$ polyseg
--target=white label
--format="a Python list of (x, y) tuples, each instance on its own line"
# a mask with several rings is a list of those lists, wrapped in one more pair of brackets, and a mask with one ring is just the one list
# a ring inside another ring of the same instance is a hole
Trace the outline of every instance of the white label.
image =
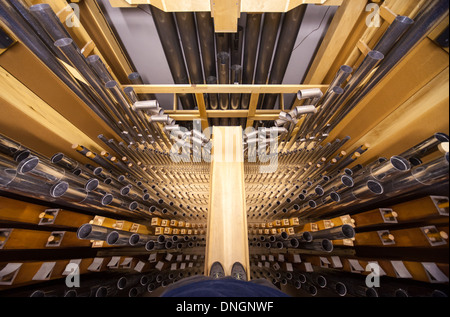
[(8, 263), (0, 272), (0, 285), (12, 285), (14, 280), (20, 269), (22, 265), (22, 263)]
[(313, 272), (314, 270), (311, 263), (307, 262), (304, 263), (305, 269), (305, 271), (308, 272)]
[(107, 264), (108, 268), (117, 268), (119, 264), (120, 259), (121, 257), (119, 256), (117, 257), (112, 257), (109, 263)]
[(139, 261), (136, 265), (134, 269), (136, 271), (140, 273), (144, 267), (145, 266), (145, 262), (141, 261)]
[(293, 262), (296, 263), (301, 263), (301, 258), (299, 254), (294, 254), (293, 257)]
[(41, 280), (41, 281), (45, 280), (49, 280), (51, 276), (51, 272), (52, 273), (55, 266), (56, 262), (46, 262), (42, 264), (40, 268), (37, 272), (33, 277), (32, 280)]
[(91, 264), (88, 268), (89, 271), (97, 272), (100, 271), (102, 264), (104, 260), (104, 258), (94, 258), (93, 262)]
[(327, 258), (325, 257), (319, 257), (320, 259), (321, 267), (328, 268), (329, 266), (329, 264), (331, 264)]
[(337, 256), (331, 256), (331, 260), (332, 262), (333, 268), (342, 268), (343, 266), (341, 261), (339, 257)]
[(391, 263), (395, 271), (397, 279), (398, 278), (412, 278), (412, 276), (407, 269), (402, 261), (391, 261)]
[(151, 263), (156, 262), (156, 260), (157, 254), (155, 253), (151, 253), (153, 254), (150, 254), (148, 261)]
[(131, 263), (133, 259), (132, 257), (127, 257), (129, 258), (125, 258), (120, 265), (121, 266), (125, 268), (127, 268), (131, 267)]
[(351, 267), (351, 271), (354, 272), (364, 272), (365, 270), (360, 264), (358, 260), (354, 259), (348, 259), (349, 262)]
[(449, 278), (442, 272), (436, 264), (437, 263), (429, 262), (422, 262), (422, 264), (428, 276), (431, 283), (445, 283), (449, 282)]

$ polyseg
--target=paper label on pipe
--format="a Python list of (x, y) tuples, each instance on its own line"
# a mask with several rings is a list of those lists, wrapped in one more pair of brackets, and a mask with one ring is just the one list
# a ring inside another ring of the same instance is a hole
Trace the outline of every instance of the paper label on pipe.
[(22, 263), (9, 263), (1, 270), (0, 271), (0, 285), (12, 285), (22, 265)]
[(108, 268), (118, 268), (119, 266), (119, 262), (121, 258), (120, 256), (115, 256), (117, 257), (112, 257), (108, 264), (107, 265)]
[(135, 223), (133, 223), (129, 231), (132, 232), (137, 233), (139, 229), (140, 225)]
[(312, 264), (308, 262), (304, 262), (305, 270), (307, 272), (313, 272), (314, 270)]
[(423, 262), (421, 263), (424, 268), (431, 283), (447, 283), (449, 282), (449, 278), (440, 270), (436, 263), (430, 262)]
[(121, 220), (118, 220), (118, 222), (117, 220), (113, 226), (115, 229), (119, 230), (123, 229), (124, 225), (125, 222)]
[(320, 260), (321, 267), (326, 268), (328, 268), (331, 263), (329, 261), (326, 257), (320, 257), (319, 256)]
[(188, 253), (185, 257), (185, 260), (187, 261), (191, 260), (189, 259), (191, 258), (189, 254)]
[(280, 262), (284, 262), (285, 260), (284, 254), (280, 254), (282, 253), (278, 254), (278, 261)]
[(263, 266), (262, 262), (258, 262), (257, 265), (259, 268), (262, 268)]
[(66, 276), (72, 273), (73, 273), (72, 265), (70, 264), (76, 264), (79, 268), (80, 262), (81, 264), (82, 259), (71, 259), (62, 274), (64, 276)]
[(145, 262), (141, 261), (139, 261), (136, 265), (134, 269), (136, 271), (140, 273), (144, 267), (145, 266)]
[(293, 263), (301, 263), (301, 258), (299, 254), (293, 254)]
[(310, 231), (313, 232), (318, 231), (319, 229), (318, 225), (315, 223), (311, 223), (310, 226)]
[(261, 255), (261, 261), (266, 261), (266, 255)]
[(188, 268), (192, 268), (194, 265), (194, 263), (193, 262), (189, 262), (188, 264)]
[(274, 256), (273, 255), (269, 255), (268, 257), (268, 261), (273, 262), (274, 260)]
[(170, 270), (175, 271), (173, 270), (177, 270), (177, 263), (172, 263), (170, 269)]
[(185, 264), (184, 262), (180, 264), (180, 270), (184, 270), (186, 267), (186, 262)]
[(331, 259), (333, 268), (342, 268), (343, 266), (343, 265), (339, 257), (337, 256), (331, 256)]
[(183, 255), (179, 254), (181, 255), (177, 255), (176, 260), (177, 262), (181, 262), (183, 259)]
[(393, 267), (397, 278), (412, 278), (412, 276), (405, 266), (403, 262), (404, 261), (391, 261), (391, 263)]
[(92, 242), (92, 248), (99, 248), (103, 247), (104, 243), (105, 242), (100, 240), (96, 240)]
[(167, 261), (171, 261), (174, 255), (170, 253), (167, 253), (165, 257), (166, 262)]
[(324, 229), (329, 229), (334, 227), (334, 225), (332, 221), (330, 220), (323, 220)]
[(157, 254), (158, 253), (153, 253), (149, 255), (148, 261), (151, 263), (156, 262)]
[(156, 269), (160, 271), (161, 271), (164, 265), (164, 262), (160, 261), (155, 265), (155, 267)]
[(88, 268), (88, 272), (89, 271), (97, 272), (100, 271), (102, 264), (104, 260), (104, 258), (94, 258), (92, 263), (91, 264)]
[(102, 226), (105, 219), (105, 217), (99, 216), (95, 216), (92, 222), (93, 226), (94, 225)]
[(350, 262), (351, 272), (358, 272), (356, 273), (364, 272), (365, 270), (360, 264), (358, 260), (354, 259), (348, 259), (349, 264)]
[(355, 227), (355, 226), (350, 215), (343, 215), (345, 216), (341, 216), (340, 219), (342, 223), (342, 225), (346, 224), (351, 226), (354, 227)]
[(270, 262), (264, 262), (264, 267), (269, 268), (270, 268)]
[(120, 265), (121, 266), (124, 268), (129, 268), (131, 267), (131, 263), (133, 259), (132, 257), (126, 257), (128, 258), (124, 258), (124, 259)]
[(291, 272), (293, 272), (293, 267), (292, 263), (286, 263), (286, 271)]
[(32, 280), (41, 280), (39, 281), (49, 280), (56, 264), (56, 262), (44, 262), (41, 266), (40, 268), (33, 277)]

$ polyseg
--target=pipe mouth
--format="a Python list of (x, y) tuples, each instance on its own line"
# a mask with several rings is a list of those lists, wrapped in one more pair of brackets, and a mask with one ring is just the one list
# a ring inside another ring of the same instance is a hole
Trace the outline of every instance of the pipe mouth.
[(137, 297), (139, 293), (138, 294), (138, 289), (136, 287), (132, 287), (134, 288), (131, 288), (128, 295), (130, 296), (128, 297)]
[(344, 93), (344, 89), (338, 86), (336, 86), (332, 88), (333, 93), (340, 95)]
[(273, 243), (274, 242), (276, 241), (276, 237), (274, 236), (270, 236), (269, 239), (269, 241)]
[(148, 284), (147, 288), (147, 292), (151, 293), (156, 287), (153, 283), (149, 283), (151, 284)]
[(409, 296), (406, 290), (401, 289), (397, 289), (394, 294), (395, 297), (409, 297)]
[(77, 297), (77, 293), (76, 290), (68, 290), (64, 295), (64, 297)]
[(117, 288), (120, 290), (122, 290), (126, 288), (127, 284), (127, 279), (125, 277), (121, 277), (121, 279), (120, 277), (117, 283)]
[(107, 288), (102, 286), (98, 288), (95, 293), (95, 297), (106, 297), (107, 295)]
[(344, 224), (341, 229), (343, 234), (346, 238), (346, 239), (350, 239), (354, 237), (355, 235), (355, 231), (353, 227), (347, 224)]
[(333, 248), (333, 243), (328, 239), (323, 239), (321, 242), (321, 246), (324, 251), (327, 252), (332, 252)]
[(409, 161), (412, 166), (418, 166), (422, 164), (424, 162), (419, 158), (415, 157), (411, 157), (410, 159), (409, 157)]
[(92, 225), (87, 223), (88, 224), (83, 224), (77, 231), (77, 235), (78, 239), (87, 239), (88, 237), (91, 233), (93, 228)]
[(51, 162), (53, 163), (57, 163), (63, 159), (64, 158), (64, 154), (62, 153), (58, 153), (54, 154), (51, 158)]
[(146, 193), (144, 193), (144, 195), (142, 197), (143, 200), (146, 201), (150, 199), (150, 194)]
[(164, 243), (166, 239), (164, 235), (159, 235), (157, 238), (157, 242), (160, 243)]
[(130, 193), (130, 188), (127, 186), (125, 186), (120, 189), (120, 194), (124, 196), (128, 195), (129, 191)]
[(268, 242), (266, 242), (265, 245), (266, 248), (271, 248), (271, 244)]
[(292, 248), (297, 248), (299, 246), (299, 242), (298, 239), (294, 238), (293, 237), (290, 241), (290, 244)]
[(85, 189), (87, 192), (95, 190), (98, 186), (99, 185), (99, 181), (96, 179), (90, 179), (86, 182), (85, 187)]
[(80, 169), (76, 169), (71, 173), (77, 176), (81, 175), (82, 170)]
[(405, 158), (398, 156), (393, 156), (390, 160), (391, 163), (397, 170), (402, 171), (406, 171), (410, 170), (411, 166), (409, 162)]
[(331, 200), (334, 202), (339, 202), (341, 199), (340, 195), (338, 193), (334, 192), (333, 191), (330, 195)]
[(100, 61), (100, 57), (97, 55), (91, 55), (86, 58), (87, 62), (92, 63), (94, 63), (98, 61), (99, 59)]
[(280, 241), (278, 241), (275, 243), (276, 247), (276, 248), (281, 249), (283, 249), (284, 246), (282, 242)]
[(315, 201), (311, 200), (308, 202), (308, 205), (312, 208), (316, 208), (317, 207), (317, 203)]
[(54, 42), (54, 45), (57, 47), (63, 47), (71, 45), (73, 42), (74, 41), (70, 38), (61, 38)]
[(155, 206), (151, 206), (150, 208), (149, 206), (149, 212), (153, 213), (154, 212), (156, 211), (156, 207)]
[(308, 293), (309, 291), (310, 295), (315, 296), (317, 295), (318, 291), (316, 287), (312, 285), (309, 285), (308, 288)]
[(288, 232), (281, 232), (281, 234), (280, 234), (282, 239), (285, 240), (287, 240), (289, 236), (287, 233)]
[(371, 59), (380, 61), (384, 59), (385, 55), (380, 52), (375, 50), (373, 50), (368, 53), (368, 55), (369, 55)]
[(69, 188), (69, 184), (67, 182), (63, 181), (64, 182), (60, 182), (52, 186), (50, 190), (50, 195), (55, 198), (62, 197), (60, 196), (64, 195)]
[(128, 78), (130, 80), (135, 80), (140, 78), (140, 76), (138, 72), (134, 72), (130, 74), (129, 73)]
[(166, 249), (170, 249), (173, 248), (173, 242), (171, 241), (166, 241), (165, 243), (165, 247)]
[(445, 298), (448, 297), (447, 294), (442, 291), (438, 290), (434, 290), (431, 295), (431, 297), (441, 297)]
[(112, 194), (106, 194), (102, 197), (101, 204), (104, 206), (108, 205), (112, 202), (114, 198)]
[(137, 209), (138, 207), (138, 203), (136, 201), (132, 201), (134, 202), (131, 202), (129, 206), (129, 210), (133, 211)]
[(433, 136), (440, 142), (449, 142), (449, 136), (447, 134), (443, 133), (437, 133)]
[(113, 231), (107, 235), (106, 242), (110, 245), (114, 245), (118, 240), (120, 235), (119, 234), (117, 231)]
[(296, 211), (300, 210), (300, 206), (296, 204), (294, 206), (293, 204), (293, 209)]
[(315, 189), (315, 193), (319, 196), (322, 196), (324, 193), (324, 191), (322, 187), (321, 186), (317, 186)]
[(93, 170), (93, 174), (97, 176), (101, 175), (103, 171), (103, 168), (101, 167), (97, 167)]
[(145, 249), (148, 251), (150, 251), (154, 249), (155, 247), (155, 242), (153, 241), (148, 241), (145, 246)]
[(40, 11), (44, 10), (49, 9), (51, 8), (49, 4), (45, 3), (41, 3), (43, 4), (38, 4), (31, 6), (30, 6), (29, 10), (32, 11)]
[(382, 185), (378, 182), (373, 180), (369, 180), (367, 183), (367, 186), (372, 193), (379, 195), (383, 193), (384, 191), (384, 189)]
[(347, 293), (347, 289), (345, 285), (346, 284), (340, 283), (342, 282), (337, 282), (335, 286), (335, 289), (338, 295), (343, 296), (345, 296)]
[(106, 178), (103, 182), (108, 185), (111, 184), (112, 180), (111, 178)]
[(133, 246), (137, 245), (140, 239), (140, 235), (136, 233), (134, 234), (132, 234), (129, 239), (129, 244)]
[(319, 275), (316, 280), (317, 283), (319, 287), (324, 288), (326, 287), (327, 283), (327, 281), (325, 277), (321, 275)]
[(229, 57), (230, 59), (230, 54), (226, 52), (219, 52), (217, 56), (217, 60), (220, 61), (221, 64), (225, 64), (228, 63)]
[(38, 157), (33, 156), (26, 159), (22, 160), (19, 164), (17, 168), (17, 172), (20, 174), (24, 174), (29, 172), (33, 170), (39, 163), (40, 161)]
[(313, 240), (313, 236), (312, 235), (309, 231), (306, 231), (302, 233), (302, 237), (304, 241), (309, 242), (311, 242)]
[(162, 213), (165, 214), (169, 213), (168, 212), (168, 211), (165, 207), (163, 210), (162, 208)]
[(345, 73), (351, 74), (353, 72), (353, 68), (347, 65), (342, 65), (340, 68), (341, 71)]
[(178, 236), (175, 235), (171, 237), (172, 242), (178, 242), (179, 240)]
[(45, 297), (45, 293), (44, 292), (40, 290), (37, 290), (33, 292), (30, 296), (31, 297)]
[(134, 88), (132, 87), (126, 87), (122, 90), (127, 94), (128, 94), (134, 91)]
[(353, 175), (353, 171), (351, 169), (347, 168), (345, 168), (344, 171), (345, 174), (349, 176), (352, 176)]
[(297, 289), (301, 289), (301, 287), (302, 283), (299, 281), (295, 281), (294, 283), (294, 287)]
[(108, 81), (105, 85), (105, 86), (107, 89), (111, 89), (117, 87), (118, 85), (118, 83), (117, 82), (112, 80), (113, 81)]
[(298, 280), (302, 283), (305, 283), (306, 281), (306, 276), (304, 274), (300, 273), (298, 276)]
[(143, 286), (147, 285), (150, 281), (149, 277), (145, 275), (141, 277), (140, 280), (140, 284)]
[(366, 297), (379, 297), (378, 292), (377, 293), (376, 289), (372, 288), (368, 288), (365, 293), (366, 295)]
[(395, 19), (396, 21), (401, 23), (403, 24), (410, 25), (414, 24), (414, 20), (406, 16), (397, 16)]
[(354, 181), (352, 177), (348, 175), (343, 175), (341, 178), (342, 185), (343, 184), (347, 187), (353, 187), (354, 185)]

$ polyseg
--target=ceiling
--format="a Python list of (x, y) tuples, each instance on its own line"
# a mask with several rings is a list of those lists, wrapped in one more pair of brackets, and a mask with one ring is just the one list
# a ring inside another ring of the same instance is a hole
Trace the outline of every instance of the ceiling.
[[(143, 79), (144, 83), (159, 84), (174, 84), (148, 5), (141, 5), (136, 8), (112, 8), (108, 0), (99, 0), (98, 2), (111, 26), (127, 52), (132, 63)], [(308, 5), (283, 83), (284, 84), (301, 84), (306, 73), (336, 11), (338, 7), (328, 6)], [(163, 108), (171, 110), (173, 103), (173, 96), (169, 94), (158, 94), (157, 98)], [(243, 13), (239, 21), (240, 25), (245, 26), (246, 13)], [(285, 96), (286, 104), (290, 104), (295, 95)]]

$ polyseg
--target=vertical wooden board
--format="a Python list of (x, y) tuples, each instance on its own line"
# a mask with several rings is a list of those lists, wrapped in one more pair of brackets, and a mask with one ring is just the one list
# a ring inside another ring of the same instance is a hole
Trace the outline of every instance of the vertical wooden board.
[(238, 19), (240, 16), (240, 0), (211, 0), (211, 15), (214, 21), (214, 26), (215, 32), (233, 33), (237, 32)]
[(247, 218), (245, 200), (244, 171), (243, 155), (242, 132), (241, 127), (213, 127), (213, 156), (211, 166), (210, 189), (210, 199), (208, 211), (208, 221), (206, 243), (205, 274), (209, 275), (211, 265), (218, 260), (225, 269), (225, 275), (230, 275), (232, 266), (235, 262), (240, 262), (247, 271), (247, 277), (250, 278), (250, 273), (247, 228)]

